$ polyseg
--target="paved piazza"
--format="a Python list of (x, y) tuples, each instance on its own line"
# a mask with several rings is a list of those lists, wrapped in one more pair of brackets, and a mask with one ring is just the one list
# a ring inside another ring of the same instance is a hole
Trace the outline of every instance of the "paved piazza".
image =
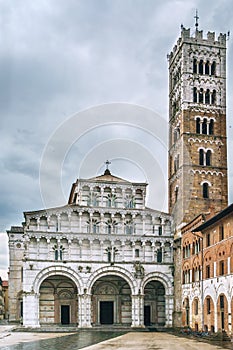
[(204, 350), (225, 349), (223, 348), (233, 349), (233, 346), (225, 344), (223, 346), (204, 343), (196, 340), (179, 337), (167, 333), (145, 332), (130, 332), (123, 335), (119, 335), (120, 333), (109, 332), (81, 331), (77, 333), (40, 333), (24, 332), (11, 332), (10, 328), (4, 327), (6, 328), (0, 327), (0, 349), (5, 350), (39, 350), (43, 349), (56, 350), (76, 350), (80, 349), (87, 350), (133, 350), (137, 349), (144, 350), (188, 350)]
[(137, 349), (144, 350), (172, 350), (205, 350), (224, 349), (223, 347), (205, 343), (190, 339), (183, 338), (177, 337), (173, 335), (165, 333), (148, 333), (128, 333), (119, 337), (91, 346), (85, 347), (83, 350), (121, 350), (133, 350)]

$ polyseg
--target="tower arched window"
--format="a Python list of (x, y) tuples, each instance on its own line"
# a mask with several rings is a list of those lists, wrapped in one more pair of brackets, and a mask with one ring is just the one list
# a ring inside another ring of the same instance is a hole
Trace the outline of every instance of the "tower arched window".
[(204, 184), (203, 182), (202, 188), (203, 194), (203, 198), (207, 199), (208, 197), (209, 199), (209, 184), (205, 182)]
[(205, 104), (210, 104), (210, 91), (211, 90), (207, 89), (205, 95)]
[(199, 133), (200, 135), (200, 118), (198, 118), (200, 117), (196, 118), (196, 133)]
[(196, 57), (193, 61), (193, 73), (196, 74), (197, 72), (197, 61)]
[(207, 132), (207, 119), (205, 118), (203, 119), (202, 128), (202, 134), (205, 134), (206, 136)]
[(208, 75), (209, 75), (210, 70), (209, 67), (210, 64), (208, 60), (205, 64), (205, 74)]
[(214, 61), (211, 66), (211, 75), (215, 75), (216, 73), (216, 62)]
[(216, 90), (213, 90), (212, 95), (212, 104), (216, 104)]
[(203, 60), (200, 60), (199, 65), (199, 74), (203, 74)]
[(193, 89), (193, 102), (196, 103), (197, 101), (197, 89), (195, 86)]
[(203, 88), (201, 88), (199, 94), (199, 103), (203, 103), (203, 101), (204, 93)]
[(199, 165), (204, 165), (204, 151), (205, 150), (201, 149), (199, 151)]
[(211, 165), (211, 157), (212, 153), (209, 149), (206, 153), (206, 165), (209, 166)]
[(209, 134), (212, 135), (214, 134), (214, 121), (215, 120), (211, 119), (209, 125)]

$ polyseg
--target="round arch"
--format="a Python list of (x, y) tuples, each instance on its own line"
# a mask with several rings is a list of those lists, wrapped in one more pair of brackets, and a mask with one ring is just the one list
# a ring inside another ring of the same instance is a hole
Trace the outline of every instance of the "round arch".
[(185, 328), (185, 326), (189, 326), (190, 324), (190, 302), (189, 295), (188, 297), (187, 295), (183, 297), (182, 302), (182, 324)]
[(40, 286), (43, 281), (47, 278), (51, 276), (57, 275), (61, 275), (71, 279), (75, 284), (77, 288), (79, 295), (82, 291), (82, 289), (83, 283), (81, 277), (73, 270), (70, 268), (65, 267), (65, 266), (60, 265), (58, 266), (51, 267), (51, 266), (44, 269), (39, 272), (36, 277), (33, 284), (33, 289), (35, 293), (39, 293)]
[(208, 285), (205, 289), (204, 287), (203, 293), (203, 297), (204, 299), (209, 296), (209, 298), (210, 296), (215, 304), (217, 301), (217, 292), (215, 288), (211, 285)]
[(174, 294), (173, 293), (173, 288), (172, 283), (168, 276), (159, 272), (151, 272), (153, 273), (149, 273), (146, 277), (141, 283), (141, 290), (144, 291), (146, 284), (148, 284), (150, 282), (155, 280), (160, 282), (164, 285), (165, 289), (165, 294), (166, 296)]
[(204, 299), (203, 304), (204, 311), (203, 314), (204, 320), (203, 318), (204, 323), (204, 327), (205, 331), (209, 331), (213, 332), (215, 329), (215, 325), (214, 308), (215, 302), (211, 295), (209, 294), (207, 294)]
[(103, 277), (109, 275), (115, 275), (120, 277), (124, 279), (129, 284), (132, 294), (136, 294), (135, 293), (137, 289), (137, 283), (134, 277), (131, 273), (124, 269), (120, 267), (110, 266), (106, 267), (103, 267), (97, 270), (91, 275), (86, 284), (87, 289), (87, 293), (91, 294), (91, 290), (95, 282), (101, 277)]
[(226, 295), (226, 296), (229, 302), (229, 296), (226, 292), (226, 288), (222, 282), (216, 289), (216, 291), (217, 299), (218, 299), (220, 294), (222, 294)]

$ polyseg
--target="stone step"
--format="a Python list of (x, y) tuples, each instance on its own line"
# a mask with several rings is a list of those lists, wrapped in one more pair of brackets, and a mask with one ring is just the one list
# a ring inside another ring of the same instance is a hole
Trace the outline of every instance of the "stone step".
[(19, 326), (15, 327), (13, 331), (18, 332), (50, 332), (71, 333), (83, 331), (101, 331), (118, 332), (116, 331), (123, 332), (164, 332), (168, 331), (168, 329), (164, 327), (136, 327), (117, 325), (106, 325), (94, 326), (90, 328), (80, 328), (76, 325), (43, 325), (40, 327), (29, 327)]

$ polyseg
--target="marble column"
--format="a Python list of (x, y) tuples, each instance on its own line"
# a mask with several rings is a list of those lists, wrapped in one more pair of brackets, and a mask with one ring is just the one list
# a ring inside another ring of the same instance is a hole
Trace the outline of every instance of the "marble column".
[(79, 308), (79, 313), (78, 311), (79, 319), (79, 328), (88, 328), (92, 327), (91, 322), (91, 295), (84, 292), (84, 294), (78, 296), (79, 298), (78, 302)]
[(136, 294), (131, 296), (132, 300), (132, 322), (131, 327), (138, 327), (142, 328), (145, 327), (144, 324), (144, 295), (143, 295)]
[(23, 326), (28, 327), (40, 327), (39, 318), (39, 294), (37, 294), (33, 292), (25, 292), (23, 295)]
[(169, 295), (166, 295), (165, 298), (165, 320), (166, 318), (165, 325), (167, 327), (172, 327), (172, 320), (173, 304), (173, 296)]

